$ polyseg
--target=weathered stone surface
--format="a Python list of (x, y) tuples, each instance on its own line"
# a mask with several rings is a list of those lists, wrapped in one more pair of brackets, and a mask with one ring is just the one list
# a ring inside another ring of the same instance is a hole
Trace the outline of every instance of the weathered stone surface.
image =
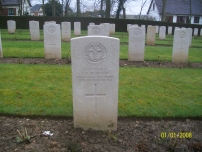
[(40, 40), (40, 36), (39, 23), (38, 21), (29, 21), (29, 27), (31, 40)]
[(191, 47), (192, 43), (192, 35), (193, 31), (192, 28), (188, 28), (189, 32), (190, 41), (189, 42), (189, 47)]
[(88, 36), (84, 37), (75, 38), (71, 39), (72, 78), (73, 88), (73, 103), (74, 125), (76, 127), (81, 127), (85, 129), (91, 128), (97, 130), (117, 130), (118, 101), (118, 89), (119, 67), (119, 50), (120, 44), (119, 39), (103, 36)]
[(115, 24), (110, 24), (110, 34), (115, 34)]
[(13, 20), (8, 20), (7, 23), (8, 33), (12, 34), (15, 33), (16, 27), (16, 22)]
[(99, 25), (103, 25), (104, 27), (104, 36), (110, 36), (110, 24), (108, 23), (102, 23)]
[(50, 24), (46, 24), (43, 26), (44, 32), (44, 47), (45, 55), (45, 59), (59, 59), (63, 58), (61, 56), (61, 37), (60, 26), (59, 24), (49, 23)]
[(166, 27), (165, 26), (161, 26), (159, 30), (159, 39), (163, 40), (164, 39), (166, 38)]
[(62, 33), (62, 41), (66, 41), (66, 42), (70, 41), (71, 37), (71, 23), (69, 22), (63, 22), (61, 23)]
[(133, 27), (129, 28), (129, 45), (128, 60), (131, 61), (144, 61), (144, 57), (145, 43), (145, 28), (139, 27)]
[(172, 33), (172, 26), (169, 26), (168, 29), (168, 34), (171, 35)]
[(156, 28), (156, 34), (160, 33), (159, 32), (159, 26), (155, 26)]
[(187, 62), (188, 60), (189, 43), (190, 41), (190, 33), (188, 29), (177, 29), (179, 30), (175, 30), (174, 37), (173, 47), (172, 56), (172, 62)]
[(88, 28), (88, 36), (97, 35), (104, 36), (105, 35), (104, 32), (104, 26), (102, 25), (89, 25)]
[(198, 36), (198, 28), (194, 28), (194, 36)]
[(81, 34), (81, 22), (74, 22), (74, 35), (76, 36), (80, 36)]
[(149, 45), (155, 45), (156, 33), (156, 27), (154, 26), (148, 26), (147, 31), (147, 39), (146, 44)]

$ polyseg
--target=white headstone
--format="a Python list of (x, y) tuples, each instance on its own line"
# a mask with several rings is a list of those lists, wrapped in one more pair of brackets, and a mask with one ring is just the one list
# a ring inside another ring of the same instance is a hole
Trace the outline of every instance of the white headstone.
[(81, 34), (81, 22), (74, 22), (74, 35), (76, 36), (80, 36)]
[(165, 39), (166, 37), (166, 27), (165, 26), (161, 26), (159, 30), (159, 39)]
[(0, 35), (0, 58), (3, 58), (3, 54), (2, 45), (1, 36), (1, 32)]
[(102, 36), (100, 35), (104, 36), (104, 26), (102, 25), (89, 25), (88, 28), (88, 36), (95, 35), (99, 35)]
[(63, 22), (61, 23), (62, 33), (62, 41), (66, 41), (66, 42), (70, 41), (71, 37), (71, 23), (69, 22)]
[(29, 21), (29, 27), (31, 40), (40, 40), (40, 35), (39, 26), (39, 22), (37, 21)]
[(193, 31), (192, 28), (188, 28), (189, 32), (190, 41), (189, 42), (189, 47), (191, 47), (192, 43), (192, 35)]
[(56, 21), (45, 21), (45, 24), (53, 23), (56, 24)]
[(128, 60), (131, 61), (144, 61), (144, 57), (145, 43), (145, 28), (139, 27), (133, 27), (129, 28), (129, 45)]
[(44, 47), (45, 55), (45, 59), (59, 59), (63, 58), (61, 56), (61, 38), (60, 25), (58, 24), (51, 23), (43, 25), (44, 33)]
[(180, 30), (175, 30), (174, 37), (173, 47), (172, 56), (172, 62), (187, 62), (188, 60), (188, 55), (189, 47), (190, 37), (189, 35), (190, 33), (188, 29), (178, 29)]
[(115, 34), (115, 24), (110, 24), (110, 34)]
[(172, 33), (172, 26), (169, 26), (168, 29), (168, 34), (171, 35)]
[(72, 65), (73, 99), (73, 109), (74, 127), (80, 127), (86, 129), (91, 128), (97, 130), (117, 130), (118, 101), (118, 90), (119, 68), (119, 49), (120, 43), (119, 39), (103, 36), (85, 36), (71, 39), (71, 57)]
[(149, 45), (155, 45), (156, 33), (156, 27), (154, 26), (148, 26), (147, 31), (147, 39), (146, 44)]
[(15, 33), (16, 27), (16, 22), (13, 20), (8, 20), (7, 23), (8, 33), (12, 34)]
[(104, 26), (104, 35), (106, 36), (110, 36), (110, 24), (108, 23), (103, 23), (99, 24)]
[(194, 28), (194, 36), (198, 36), (198, 28)]
[(156, 34), (160, 33), (159, 32), (159, 26), (155, 26), (156, 28)]
[(131, 26), (131, 24), (127, 24), (127, 31), (129, 31), (129, 29)]
[(175, 27), (175, 30), (180, 29), (179, 27)]

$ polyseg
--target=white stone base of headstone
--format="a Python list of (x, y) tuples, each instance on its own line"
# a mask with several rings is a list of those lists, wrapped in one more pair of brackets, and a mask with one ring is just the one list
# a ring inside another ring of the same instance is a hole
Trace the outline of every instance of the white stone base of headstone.
[(118, 89), (119, 67), (119, 49), (120, 43), (119, 39), (103, 36), (85, 36), (71, 39), (71, 50), (72, 72), (73, 101), (73, 109), (74, 127), (80, 127), (84, 129), (90, 128), (96, 130), (117, 130), (118, 103)]
[(172, 62), (187, 62), (188, 60), (188, 55), (190, 39), (190, 33), (188, 29), (178, 29), (180, 30), (175, 30), (174, 37), (173, 47), (172, 56)]

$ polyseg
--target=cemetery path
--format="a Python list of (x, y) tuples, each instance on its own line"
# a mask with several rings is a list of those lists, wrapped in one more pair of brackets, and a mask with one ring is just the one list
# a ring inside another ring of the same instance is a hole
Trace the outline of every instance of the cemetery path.
[[(119, 64), (121, 68), (122, 67), (124, 66), (141, 67), (145, 67), (162, 68), (202, 68), (202, 64), (201, 62), (197, 63), (187, 62), (189, 63), (174, 63), (166, 61), (147, 61), (141, 62), (143, 61), (136, 61), (120, 60)], [(70, 61), (70, 59), (59, 59), (61, 60), (56, 59), (52, 59), (36, 58), (0, 58), (0, 63), (4, 63), (21, 64), (56, 64), (60, 65), (67, 64), (71, 64)]]
[[(0, 116), (0, 152), (31, 152), (35, 151), (40, 152), (91, 152), (99, 151), (122, 152), (126, 151), (129, 152), (160, 152), (158, 151), (165, 152), (202, 152), (202, 120), (194, 120), (190, 119), (178, 120), (158, 120), (130, 118), (120, 118), (118, 121), (118, 131), (94, 131), (90, 129), (84, 131), (84, 130), (77, 128), (76, 130), (73, 126), (73, 122), (72, 118), (36, 118), (10, 117)], [(21, 143), (17, 143), (16, 137), (18, 137), (18, 141), (20, 142), (18, 130), (21, 134), (26, 133), (30, 136), (30, 140), (25, 138)], [(44, 131), (50, 131), (50, 134), (46, 132), (46, 135), (43, 135)]]

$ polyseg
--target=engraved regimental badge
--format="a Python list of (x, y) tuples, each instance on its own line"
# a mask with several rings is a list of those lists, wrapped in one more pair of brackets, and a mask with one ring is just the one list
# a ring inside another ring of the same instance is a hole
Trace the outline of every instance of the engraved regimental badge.
[(97, 42), (93, 42), (89, 44), (85, 47), (85, 53), (84, 58), (89, 61), (95, 63), (99, 63), (100, 61), (105, 59), (107, 54), (107, 52), (104, 46), (101, 44)]
[(181, 38), (185, 38), (186, 37), (186, 33), (182, 31), (179, 33), (179, 35)]
[(56, 29), (54, 26), (50, 26), (49, 25), (48, 30), (50, 33), (54, 33)]
[(140, 29), (135, 29), (134, 33), (135, 35), (135, 36), (139, 37), (141, 34), (142, 33)]
[(97, 27), (95, 27), (92, 29), (93, 33), (93, 34), (98, 35), (100, 33), (100, 29)]

